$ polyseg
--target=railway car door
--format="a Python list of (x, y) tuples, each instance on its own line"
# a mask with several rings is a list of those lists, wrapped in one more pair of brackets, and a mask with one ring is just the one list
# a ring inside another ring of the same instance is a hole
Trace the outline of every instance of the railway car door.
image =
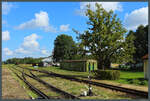
[(94, 70), (94, 61), (93, 63), (93, 72)]
[(89, 61), (89, 67), (88, 65), (89, 71), (90, 72), (91, 71), (90, 68), (91, 66)]

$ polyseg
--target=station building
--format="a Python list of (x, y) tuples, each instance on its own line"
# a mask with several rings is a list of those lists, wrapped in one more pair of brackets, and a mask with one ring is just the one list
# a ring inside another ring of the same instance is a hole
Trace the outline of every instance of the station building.
[(90, 59), (86, 60), (65, 60), (61, 62), (60, 63), (60, 68), (63, 69), (74, 71), (79, 71), (84, 72), (97, 70), (97, 61), (95, 60)]

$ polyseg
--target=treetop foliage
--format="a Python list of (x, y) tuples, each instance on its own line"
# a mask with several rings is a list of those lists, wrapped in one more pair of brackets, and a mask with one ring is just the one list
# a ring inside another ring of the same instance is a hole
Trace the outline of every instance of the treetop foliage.
[(84, 33), (81, 33), (76, 30), (73, 30), (77, 33), (78, 37), (77, 37), (80, 43), (79, 47), (80, 46), (83, 47), (85, 53), (86, 52), (90, 53), (98, 60), (99, 66), (99, 68), (105, 67), (109, 67), (111, 62), (116, 62), (120, 63), (125, 62), (132, 61), (132, 55), (135, 51), (133, 50), (135, 50), (133, 42), (134, 40), (134, 36), (132, 35), (130, 35), (126, 37), (124, 37), (127, 31), (123, 26), (119, 18), (117, 18), (117, 16), (112, 10), (107, 12), (101, 5), (97, 4), (96, 3), (96, 7), (97, 9), (95, 11), (91, 10), (90, 5), (87, 5), (87, 8), (86, 15), (88, 18), (87, 25), (89, 26), (87, 30), (84, 31)]

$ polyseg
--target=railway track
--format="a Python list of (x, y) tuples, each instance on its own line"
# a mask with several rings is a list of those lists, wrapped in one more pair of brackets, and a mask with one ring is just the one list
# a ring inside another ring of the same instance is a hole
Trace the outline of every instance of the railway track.
[(52, 75), (58, 77), (64, 78), (72, 81), (81, 82), (93, 85), (102, 87), (107, 88), (114, 90), (123, 92), (131, 94), (140, 96), (144, 98), (148, 98), (148, 92), (137, 90), (132, 89), (128, 88), (120, 87), (112, 85), (102, 83), (93, 81), (86, 80), (80, 79), (73, 77), (60, 74), (55, 73), (50, 71), (40, 70), (31, 69), (23, 67), (20, 67), (26, 69), (27, 69), (31, 71), (37, 71), (38, 72), (47, 74), (51, 76)]
[(18, 75), (15, 71), (11, 69), (14, 74), (28, 86), (30, 90), (34, 91), (39, 97), (37, 98), (40, 99), (51, 99), (51, 98), (41, 91), (35, 87), (27, 81), (24, 75), (24, 73), (22, 73), (22, 77)]
[(13, 68), (20, 72), (24, 75), (29, 77), (33, 79), (39, 81), (37, 82), (41, 83), (45, 86), (53, 91), (54, 91), (63, 95), (65, 98), (70, 99), (80, 99), (80, 98), (73, 95), (60, 89), (53, 86), (39, 78), (31, 72), (30, 73), (31, 75), (28, 74), (23, 72), (22, 71), (15, 68)]

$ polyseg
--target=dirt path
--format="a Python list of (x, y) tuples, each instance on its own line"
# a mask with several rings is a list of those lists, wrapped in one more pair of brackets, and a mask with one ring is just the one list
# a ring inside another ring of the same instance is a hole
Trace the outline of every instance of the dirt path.
[(29, 97), (25, 91), (23, 87), (20, 86), (20, 85), (13, 77), (10, 70), (7, 68), (2, 68), (2, 99), (29, 99)]

